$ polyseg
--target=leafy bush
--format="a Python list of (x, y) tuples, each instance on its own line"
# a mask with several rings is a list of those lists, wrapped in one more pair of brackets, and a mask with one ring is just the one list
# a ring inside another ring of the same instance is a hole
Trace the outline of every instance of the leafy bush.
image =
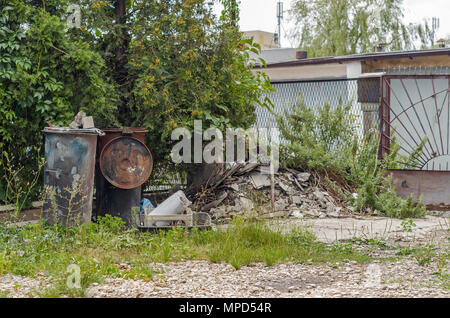
[[(76, 113), (81, 109), (95, 117), (97, 122), (108, 121), (115, 107), (111, 103), (111, 86), (104, 78), (105, 64), (100, 55), (90, 49), (88, 44), (66, 36), (65, 32), (66, 24), (48, 12), (19, 0), (11, 1), (0, 0), (0, 152), (9, 154), (10, 162), (0, 164), (0, 192), (6, 193), (8, 185), (4, 177), (8, 173), (6, 169), (12, 169), (15, 175), (20, 169), (24, 169), (20, 175), (24, 184), (32, 183), (40, 172), (39, 164), (42, 153), (43, 137), (42, 130), (46, 125), (46, 121), (56, 125), (68, 125)], [(35, 198), (42, 182), (29, 196)], [(5, 195), (0, 203), (11, 203)]]
[[(423, 216), (427, 212), (420, 199), (417, 205), (412, 203), (412, 196), (406, 199), (398, 198), (391, 178), (386, 176), (387, 169), (398, 168), (410, 168), (416, 166), (416, 161), (422, 150), (425, 140), (407, 157), (398, 154), (400, 147), (395, 141), (395, 136), (391, 136), (391, 152), (380, 161), (378, 153), (379, 145), (379, 138), (375, 131), (371, 131), (359, 140), (355, 123), (355, 117), (351, 112), (351, 101), (344, 106), (341, 100), (334, 109), (326, 100), (323, 106), (317, 105), (313, 108), (307, 106), (300, 95), (296, 104), (288, 106), (283, 114), (275, 114), (278, 126), (286, 142), (281, 146), (280, 162), (287, 166), (316, 172), (332, 183), (332, 187), (340, 189), (342, 195), (359, 211), (367, 209), (377, 210), (380, 214), (400, 218)], [(357, 195), (352, 195), (353, 190)]]
[(310, 108), (304, 102), (300, 95), (298, 103), (294, 105), (289, 105), (285, 110), (284, 114), (275, 114), (278, 126), (281, 131), (282, 136), (289, 142), (282, 146), (283, 150), (281, 154), (280, 161), (287, 166), (300, 167), (314, 170), (318, 172), (326, 172), (341, 174), (350, 168), (349, 158), (354, 157), (357, 149), (357, 138), (355, 127), (348, 123), (351, 104), (343, 105), (341, 101), (333, 111), (328, 101), (324, 103), (323, 107)]
[[(250, 58), (249, 51), (258, 52), (259, 46), (250, 40), (243, 40), (242, 35), (237, 26), (233, 24), (233, 16), (237, 21), (239, 13), (234, 0), (219, 0), (225, 6), (220, 17), (214, 14), (209, 0), (131, 1), (118, 0), (113, 3), (106, 1), (82, 0), (81, 13), (82, 17), (81, 28), (69, 30), (71, 36), (87, 42), (101, 54), (109, 65), (108, 74), (113, 81), (120, 98), (117, 103), (116, 120), (123, 126), (145, 127), (149, 132), (146, 137), (155, 161), (170, 160), (168, 156), (173, 142), (170, 140), (172, 130), (178, 127), (184, 127), (192, 129), (194, 120), (202, 120), (205, 128), (213, 125), (222, 129), (226, 127), (250, 127), (255, 119), (255, 108), (258, 104), (266, 107), (270, 105), (269, 99), (260, 99), (261, 93), (270, 91), (271, 87), (267, 75), (262, 72), (253, 73), (253, 67), (256, 61)], [(124, 13), (118, 18), (118, 10), (113, 9), (124, 1)]]
[[(255, 108), (258, 104), (264, 107), (270, 106), (270, 100), (260, 98), (261, 93), (272, 90), (267, 75), (262, 72), (253, 73), (253, 67), (257, 61), (249, 57), (251, 52), (258, 52), (260, 47), (249, 40), (243, 40), (236, 23), (239, 14), (235, 1), (221, 0), (225, 9), (220, 17), (214, 15), (210, 1), (200, 0), (140, 1), (56, 0), (36, 1), (14, 0), (0, 0), (0, 152), (6, 151), (14, 157), (13, 168), (24, 166), (30, 171), (23, 177), (30, 183), (39, 171), (35, 151), (29, 151), (29, 146), (41, 147), (43, 140), (42, 130), (48, 121), (55, 125), (67, 125), (80, 109), (93, 116), (97, 126), (142, 127), (149, 129), (146, 142), (156, 162), (170, 162), (169, 156), (172, 143), (170, 139), (172, 130), (178, 127), (192, 128), (194, 120), (203, 120), (204, 126), (249, 128), (255, 120)], [(79, 4), (81, 9), (81, 27), (68, 29), (66, 24), (68, 4)], [(5, 180), (1, 178), (0, 192), (6, 188)], [(41, 185), (41, 181), (31, 197), (36, 197)], [(0, 165), (0, 176), (4, 175), (4, 167)]]
[(125, 229), (125, 226), (126, 222), (125, 222), (119, 217), (115, 217), (108, 214), (104, 215), (106, 216), (99, 216), (97, 222), (98, 220), (99, 227), (105, 230), (115, 234), (118, 234)]

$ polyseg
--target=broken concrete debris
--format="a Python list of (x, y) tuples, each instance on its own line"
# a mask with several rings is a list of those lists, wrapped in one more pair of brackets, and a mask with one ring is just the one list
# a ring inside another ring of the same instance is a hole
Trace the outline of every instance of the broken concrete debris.
[(304, 218), (304, 217), (303, 213), (299, 210), (295, 210), (292, 212), (292, 216), (296, 218), (300, 218), (298, 219)]
[(270, 176), (271, 175), (264, 174), (257, 172), (252, 172), (249, 176), (255, 189), (262, 189), (262, 188), (267, 186), (267, 187), (271, 185)]
[(83, 118), (82, 119), (82, 125), (83, 129), (86, 129), (95, 128), (94, 121), (92, 116), (87, 116)]
[(73, 121), (69, 124), (69, 128), (74, 129), (80, 129), (80, 128), (84, 129), (88, 129), (95, 128), (94, 121), (92, 116), (87, 116), (85, 112), (81, 111), (79, 112), (78, 112)]
[(190, 198), (193, 202), (193, 206), (195, 210), (209, 213), (215, 222), (225, 223), (231, 221), (233, 217), (240, 215), (247, 219), (254, 218), (275, 218), (282, 217), (305, 218), (340, 217), (351, 212), (349, 208), (334, 199), (332, 195), (316, 186), (310, 173), (287, 169), (280, 170), (274, 174), (275, 188), (273, 192), (275, 198), (273, 208), (271, 204), (271, 176), (267, 174), (268, 168), (257, 164), (237, 164), (214, 175), (209, 182), (201, 187), (201, 191), (192, 190)]
[(302, 182), (307, 182), (309, 179), (311, 175), (310, 173), (304, 172), (305, 173), (300, 173), (296, 174), (297, 179)]
[(97, 128), (95, 128), (94, 121), (92, 116), (87, 116), (83, 111), (79, 111), (74, 118), (74, 120), (70, 123), (68, 127), (62, 127), (53, 125), (51, 122), (47, 121), (45, 122), (49, 127), (46, 128), (58, 133), (68, 133), (72, 132), (79, 133), (87, 133), (92, 134), (92, 133), (96, 134), (100, 136), (104, 136), (105, 132)]

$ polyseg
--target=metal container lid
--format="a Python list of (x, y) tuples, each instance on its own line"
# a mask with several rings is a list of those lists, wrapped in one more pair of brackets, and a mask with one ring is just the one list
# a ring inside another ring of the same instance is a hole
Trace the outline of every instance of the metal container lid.
[(106, 134), (101, 130), (97, 128), (81, 129), (74, 129), (67, 127), (45, 127), (42, 131), (46, 133), (65, 134), (81, 134), (98, 135), (102, 136)]
[(117, 187), (123, 189), (132, 189), (140, 186), (147, 181), (151, 174), (153, 166), (153, 160), (150, 150), (139, 140), (135, 138), (126, 136), (121, 136), (109, 141), (102, 149), (99, 159), (100, 170), (108, 182)]
[(103, 131), (110, 133), (121, 133), (125, 132), (134, 133), (147, 133), (148, 131), (148, 130), (144, 128), (130, 127), (122, 128), (112, 127), (110, 128), (102, 128)]

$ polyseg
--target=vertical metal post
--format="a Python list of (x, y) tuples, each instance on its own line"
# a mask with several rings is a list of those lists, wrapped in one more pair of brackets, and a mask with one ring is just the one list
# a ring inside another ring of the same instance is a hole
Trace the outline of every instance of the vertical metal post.
[(380, 80), (381, 81), (380, 108), (380, 147), (379, 152), (380, 158), (382, 158), (389, 153), (390, 143), (390, 110), (389, 106), (390, 100), (390, 95), (389, 88), (386, 82), (390, 80), (382, 76)]
[(279, 1), (277, 4), (277, 10), (278, 28), (278, 47), (281, 48), (281, 21), (283, 18), (283, 2)]

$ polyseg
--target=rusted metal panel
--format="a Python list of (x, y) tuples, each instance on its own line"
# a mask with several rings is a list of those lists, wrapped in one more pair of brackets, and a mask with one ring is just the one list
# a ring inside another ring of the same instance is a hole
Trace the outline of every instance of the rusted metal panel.
[(100, 169), (104, 177), (113, 185), (122, 189), (132, 189), (140, 186), (147, 181), (152, 171), (153, 163), (151, 154), (147, 147), (142, 142), (135, 138), (129, 137), (119, 137), (112, 140), (104, 146), (100, 155), (99, 160)]
[(104, 146), (112, 140), (122, 136), (127, 136), (132, 137), (137, 139), (143, 143), (145, 143), (145, 134), (149, 131), (143, 128), (131, 128), (100, 128), (106, 134), (100, 137), (98, 143), (98, 154), (103, 150)]
[(126, 223), (127, 226), (131, 226), (133, 222), (132, 209), (136, 207), (139, 208), (141, 196), (141, 185), (146, 182), (152, 171), (153, 165), (153, 161), (151, 153), (144, 143), (147, 130), (140, 128), (101, 128), (106, 134), (99, 138), (97, 167), (96, 178), (96, 216), (102, 216), (108, 214), (122, 218)]
[(98, 130), (85, 130), (69, 129), (64, 130), (45, 128), (45, 152), (44, 183), (47, 189), (43, 207), (43, 217), (51, 224), (56, 223), (67, 226), (90, 222), (91, 219), (96, 150)]
[(388, 170), (388, 174), (392, 175), (394, 180), (398, 195), (403, 198), (407, 198), (412, 193), (414, 202), (417, 202), (420, 195), (422, 195), (423, 203), (430, 209), (444, 209), (448, 210), (450, 207), (450, 171), (411, 170)]

